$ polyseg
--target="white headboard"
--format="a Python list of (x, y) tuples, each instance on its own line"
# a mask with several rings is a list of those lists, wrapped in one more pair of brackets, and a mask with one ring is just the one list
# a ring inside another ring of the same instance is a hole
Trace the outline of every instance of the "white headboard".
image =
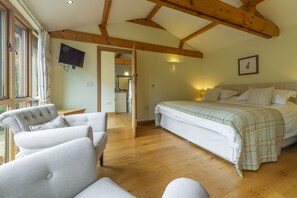
[[(266, 87), (274, 87), (277, 89), (279, 89), (292, 90), (297, 92), (297, 82), (276, 82), (274, 83), (257, 83), (249, 84), (225, 85), (221, 85), (215, 86), (225, 89), (229, 89), (237, 91), (239, 95), (249, 89), (247, 88), (249, 87), (263, 88)], [(292, 98), (289, 100), (297, 104), (297, 98)]]

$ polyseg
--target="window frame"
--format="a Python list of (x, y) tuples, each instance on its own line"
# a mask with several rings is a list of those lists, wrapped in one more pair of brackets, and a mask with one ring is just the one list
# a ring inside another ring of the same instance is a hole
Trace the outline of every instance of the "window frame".
[[(3, 82), (4, 84), (3, 89), (4, 87), (3, 93), (3, 97), (0, 96), (0, 101), (5, 100), (9, 98), (8, 91), (8, 76), (9, 72), (8, 57), (8, 53), (9, 55), (7, 41), (8, 41), (9, 25), (8, 14), (8, 10), (4, 5), (0, 3), (0, 9), (4, 12), (4, 16), (3, 23), (4, 21), (3, 28), (3, 46), (4, 44), (3, 52), (4, 50), (3, 56), (4, 60), (3, 61)], [(5, 30), (6, 28), (6, 32)]]
[[(23, 68), (24, 72), (24, 78), (23, 82), (24, 84), (22, 85), (25, 90), (24, 91), (23, 95), (17, 96), (19, 95), (15, 95), (15, 98), (25, 98), (29, 97), (29, 64), (28, 60), (30, 59), (29, 54), (29, 48), (28, 46), (30, 45), (29, 40), (29, 32), (27, 27), (23, 24), (21, 20), (17, 19), (19, 18), (17, 17), (16, 16), (14, 25), (16, 25), (20, 27), (25, 34), (23, 36), (25, 37), (21, 39), (24, 39), (23, 47), (24, 48), (22, 49), (26, 51), (22, 51), (24, 58), (24, 62), (22, 66), (25, 68)], [(14, 84), (16, 85), (15, 82)]]
[[(31, 70), (30, 68), (31, 73), (29, 71), (29, 76), (31, 75), (31, 87), (30, 85), (31, 89), (29, 92), (29, 95), (31, 92), (32, 102), (36, 102), (34, 101), (39, 100), (39, 95), (38, 78), (38, 32), (34, 30), (32, 31), (31, 44)], [(36, 85), (37, 87), (36, 92), (37, 90), (36, 95), (33, 95), (34, 91), (33, 90), (33, 40), (34, 36), (37, 40), (37, 63), (36, 61), (37, 67), (37, 77), (36, 82), (37, 80)]]
[[(0, 8), (6, 12), (5, 25), (6, 30), (5, 31), (6, 36), (5, 41), (6, 46), (5, 65), (5, 91), (6, 97), (1, 99), (0, 100), (0, 106), (6, 106), (8, 110), (12, 110), (16, 108), (17, 104), (25, 103), (25, 106), (32, 106), (33, 101), (32, 96), (32, 40), (33, 28), (30, 24), (12, 4), (8, 1), (0, 1)], [(16, 21), (20, 25), (26, 29), (26, 48), (25, 46), (26, 54), (25, 69), (26, 75), (26, 79), (25, 83), (26, 89), (26, 96), (21, 98), (16, 98), (14, 89), (15, 83), (15, 73), (14, 69), (15, 65), (15, 45), (14, 41), (15, 27)], [(6, 136), (5, 149), (8, 149), (8, 155), (6, 155), (6, 160), (9, 161), (14, 159), (16, 150), (14, 142), (14, 136), (11, 130), (7, 130)]]

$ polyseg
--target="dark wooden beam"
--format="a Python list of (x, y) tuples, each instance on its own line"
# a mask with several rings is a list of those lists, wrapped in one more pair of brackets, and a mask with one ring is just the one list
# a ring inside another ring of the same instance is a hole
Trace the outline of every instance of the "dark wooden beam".
[(181, 40), (179, 46), (180, 49), (183, 48), (184, 43), (189, 40), (205, 32), (214, 27), (218, 25), (218, 24), (213, 22), (200, 29), (195, 32), (194, 32), (186, 37), (182, 39)]
[(270, 21), (266, 20), (251, 13), (247, 12), (240, 8), (237, 8), (221, 1), (217, 0), (162, 0), (147, 0), (149, 1), (189, 14), (212, 21), (216, 23), (224, 25), (259, 36), (266, 38), (269, 38), (279, 36), (279, 28), (275, 24)]
[(161, 7), (161, 5), (157, 4), (150, 13), (147, 18), (148, 21), (151, 21), (152, 19), (159, 10)]
[(146, 19), (135, 19), (133, 20), (128, 20), (128, 22), (136, 23), (137, 24), (151, 27), (165, 30), (165, 28), (164, 28), (158, 24), (153, 21), (150, 21)]
[(136, 41), (112, 37), (87, 33), (77, 31), (69, 30), (61, 30), (63, 31), (58, 31), (50, 32), (50, 34), (52, 38), (56, 38), (70, 40), (85, 42), (107, 45), (120, 47), (127, 48), (131, 49), (135, 43), (135, 45), (136, 49), (140, 50), (156, 52), (163, 53), (175, 54), (179, 55), (199, 58), (203, 58), (203, 54), (199, 51), (195, 51), (182, 49), (166, 46), (147, 43)]
[(161, 7), (162, 6), (157, 4), (150, 13), (147, 18), (143, 18), (139, 19), (128, 20), (128, 22), (136, 23), (137, 24), (146, 26), (156, 28), (165, 30), (165, 28), (164, 28), (158, 24), (156, 22), (152, 21), (153, 15), (154, 17), (157, 12), (158, 12)]
[(108, 19), (110, 11), (110, 7), (111, 7), (112, 0), (105, 0), (103, 12), (101, 23), (99, 26), (100, 30), (102, 35), (108, 35), (108, 33), (106, 29)]
[(121, 65), (131, 65), (132, 63), (131, 59), (116, 58), (115, 59), (115, 63)]

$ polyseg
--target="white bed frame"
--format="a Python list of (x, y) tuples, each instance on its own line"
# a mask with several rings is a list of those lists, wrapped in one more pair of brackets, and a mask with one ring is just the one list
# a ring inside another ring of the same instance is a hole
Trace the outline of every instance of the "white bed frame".
[[(227, 160), (234, 164), (236, 158), (234, 149), (231, 146), (229, 140), (225, 137), (213, 131), (203, 128), (182, 122), (179, 121), (165, 115), (161, 116), (160, 126), (165, 129), (203, 148)], [(282, 89), (291, 90), (297, 91), (297, 82), (292, 82), (288, 83), (268, 83), (258, 84), (236, 85), (223, 85), (217, 86), (225, 89), (229, 89), (236, 90), (240, 94), (247, 90), (249, 86), (250, 87), (270, 87), (272, 86), (278, 89)], [(282, 148), (283, 147), (290, 145), (297, 142), (297, 136), (283, 140)], [(295, 98), (289, 100), (297, 104), (297, 99)]]

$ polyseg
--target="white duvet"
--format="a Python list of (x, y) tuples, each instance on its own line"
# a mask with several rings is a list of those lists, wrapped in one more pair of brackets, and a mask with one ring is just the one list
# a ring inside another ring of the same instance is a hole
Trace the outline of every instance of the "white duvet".
[[(232, 147), (235, 148), (238, 146), (235, 137), (235, 133), (232, 127), (219, 123), (209, 120), (191, 115), (163, 106), (157, 105), (155, 108), (155, 113), (160, 113), (179, 121), (204, 128), (218, 133), (228, 138)], [(285, 125), (284, 139), (286, 139), (297, 135), (297, 105), (289, 101), (284, 105), (277, 104), (273, 104), (270, 106), (266, 106), (269, 108), (273, 108), (279, 110), (282, 115), (284, 119)], [(233, 103), (245, 105), (250, 105), (246, 102), (248, 101), (236, 100), (236, 97), (231, 97), (233, 98), (217, 101), (223, 103)]]

